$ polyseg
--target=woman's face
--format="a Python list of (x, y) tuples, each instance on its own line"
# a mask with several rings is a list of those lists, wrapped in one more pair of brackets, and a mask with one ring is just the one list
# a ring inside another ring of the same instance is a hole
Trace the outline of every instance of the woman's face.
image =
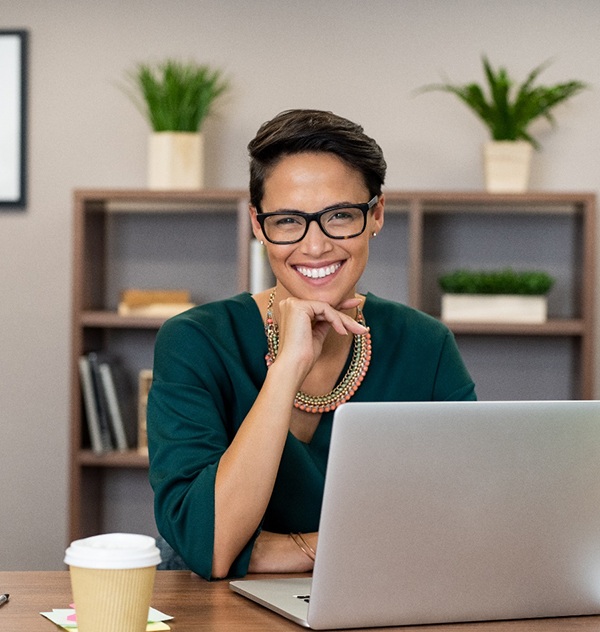
[[(270, 263), (277, 280), (278, 300), (290, 295), (305, 299), (321, 300), (335, 306), (345, 299), (354, 296), (357, 284), (366, 266), (369, 250), (369, 242), (374, 232), (379, 232), (383, 224), (384, 201), (382, 196), (379, 201), (368, 214), (365, 231), (359, 236), (344, 240), (327, 238), (316, 221), (311, 222), (305, 236), (300, 242), (287, 245), (275, 245), (266, 240), (256, 219), (256, 209), (250, 208), (254, 235), (265, 242)], [(314, 213), (334, 205), (348, 203), (367, 203), (370, 197), (361, 173), (350, 167), (335, 155), (330, 153), (301, 153), (282, 158), (265, 180), (261, 212), (268, 213), (284, 210), (294, 210), (306, 213)]]

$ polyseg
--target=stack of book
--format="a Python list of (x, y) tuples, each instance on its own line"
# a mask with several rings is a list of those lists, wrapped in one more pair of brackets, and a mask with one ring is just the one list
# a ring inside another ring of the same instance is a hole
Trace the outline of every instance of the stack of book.
[(191, 301), (190, 292), (186, 290), (137, 289), (125, 289), (121, 293), (118, 309), (119, 315), (126, 316), (155, 317), (161, 317), (168, 318), (188, 309), (195, 306)]
[(125, 372), (117, 360), (105, 358), (94, 352), (79, 357), (79, 368), (85, 413), (92, 451), (101, 454), (112, 451), (125, 451), (135, 446), (137, 442), (135, 416), (135, 396)]

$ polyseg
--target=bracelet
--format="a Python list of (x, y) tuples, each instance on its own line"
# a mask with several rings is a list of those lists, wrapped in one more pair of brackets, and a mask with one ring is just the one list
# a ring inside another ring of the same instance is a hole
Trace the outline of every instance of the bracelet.
[(312, 559), (314, 560), (316, 556), (316, 550), (311, 546), (302, 533), (298, 532), (297, 535), (308, 549), (312, 555)]
[(316, 552), (310, 545), (306, 540), (301, 533), (289, 533), (290, 537), (295, 543), (302, 551), (303, 553), (313, 561), (315, 560)]

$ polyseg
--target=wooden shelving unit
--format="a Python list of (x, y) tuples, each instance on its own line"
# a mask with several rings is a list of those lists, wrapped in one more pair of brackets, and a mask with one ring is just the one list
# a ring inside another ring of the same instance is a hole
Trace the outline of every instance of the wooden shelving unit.
[[(386, 225), (371, 247), (371, 256), (361, 289), (410, 304), (434, 315), (439, 313), (440, 293), (435, 279), (442, 273), (457, 267), (509, 266), (548, 269), (558, 279), (550, 298), (550, 320), (542, 325), (450, 323), (483, 399), (594, 398), (595, 195), (588, 193), (533, 193), (504, 195), (473, 192), (422, 192), (386, 191)], [(75, 190), (74, 203), (71, 432), (70, 473), (70, 539), (119, 528), (130, 518), (126, 505), (128, 478), (139, 477), (132, 492), (151, 523), (151, 494), (146, 481), (147, 456), (136, 451), (95, 455), (87, 445), (77, 360), (88, 351), (108, 351), (122, 357), (134, 381), (142, 368), (151, 368), (154, 337), (164, 319), (122, 316), (116, 312), (120, 291), (127, 287), (184, 287), (191, 290), (194, 302), (220, 299), (249, 288), (251, 234), (246, 190), (165, 191), (109, 190)], [(552, 360), (540, 359), (545, 374), (524, 364), (541, 353)], [(532, 378), (529, 388), (519, 371)], [(524, 390), (510, 386), (512, 377)], [(111, 484), (122, 490), (113, 495)], [(153, 522), (145, 530), (153, 532)]]

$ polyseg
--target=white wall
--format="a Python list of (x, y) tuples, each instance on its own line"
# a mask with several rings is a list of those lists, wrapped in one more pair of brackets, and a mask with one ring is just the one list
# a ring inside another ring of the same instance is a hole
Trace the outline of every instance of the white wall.
[(599, 190), (600, 174), (597, 152), (600, 147), (600, 4), (595, 0), (286, 0), (105, 0), (96, 3), (89, 0), (0, 0), (0, 28), (27, 28), (30, 34), (29, 206), (24, 212), (0, 212), (0, 570), (60, 568), (66, 536), (69, 342), (71, 266), (71, 191), (77, 187), (143, 187), (145, 179), (147, 125), (116, 85), (133, 64), (174, 55), (220, 65), (231, 78), (233, 89), (218, 118), (207, 126), (208, 186), (245, 187), (247, 180), (245, 147), (260, 123), (286, 107), (328, 108), (362, 123), (383, 146), (389, 165), (388, 187), (419, 189), (481, 189), (480, 145), (487, 135), (478, 121), (450, 95), (437, 93), (414, 97), (412, 90), (446, 75), (455, 82), (481, 78), (480, 54), (486, 53), (495, 64), (504, 64), (519, 78), (548, 57), (555, 62), (541, 77), (547, 83), (578, 78), (594, 87), (557, 111), (558, 128), (538, 127), (544, 151), (536, 155), (531, 188), (550, 190)]

